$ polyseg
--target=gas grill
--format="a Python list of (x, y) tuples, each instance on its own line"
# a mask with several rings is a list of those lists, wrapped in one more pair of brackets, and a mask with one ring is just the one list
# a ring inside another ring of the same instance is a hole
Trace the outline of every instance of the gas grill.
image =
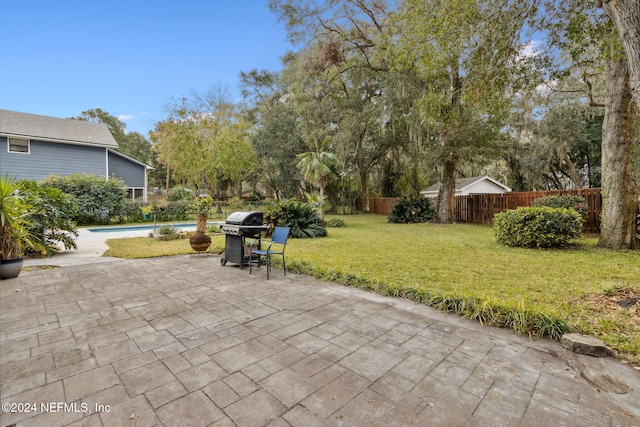
[(220, 225), (221, 230), (225, 235), (225, 255), (221, 259), (221, 265), (225, 266), (227, 262), (237, 263), (241, 269), (244, 264), (248, 264), (251, 259), (249, 246), (245, 239), (257, 239), (259, 244), (261, 233), (266, 231), (270, 228), (263, 224), (263, 213), (258, 211), (245, 212), (239, 211), (229, 215), (224, 223)]

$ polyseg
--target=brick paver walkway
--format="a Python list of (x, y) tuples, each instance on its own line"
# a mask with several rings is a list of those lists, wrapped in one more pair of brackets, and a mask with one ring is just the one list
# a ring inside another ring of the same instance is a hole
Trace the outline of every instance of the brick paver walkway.
[(429, 426), (440, 425), (517, 426), (640, 426), (639, 372), (612, 359), (596, 359), (567, 352), (557, 342), (535, 340), (440, 313), (402, 299), (385, 297), (307, 277), (277, 271), (268, 282), (262, 268), (250, 276), (248, 270), (219, 266), (218, 258), (181, 256), (146, 260), (120, 261), (22, 273), (19, 278), (0, 282), (0, 393), (3, 410), (0, 425), (57, 426), (201, 426)]

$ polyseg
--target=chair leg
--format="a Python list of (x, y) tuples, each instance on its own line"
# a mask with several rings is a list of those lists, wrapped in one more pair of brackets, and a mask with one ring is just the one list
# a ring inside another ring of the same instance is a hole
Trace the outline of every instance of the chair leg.
[(282, 254), (283, 262), (283, 270), (285, 277), (286, 275), (286, 267), (284, 253)]
[(268, 254), (266, 255), (267, 273), (267, 279), (269, 279), (271, 266), (270, 254)]

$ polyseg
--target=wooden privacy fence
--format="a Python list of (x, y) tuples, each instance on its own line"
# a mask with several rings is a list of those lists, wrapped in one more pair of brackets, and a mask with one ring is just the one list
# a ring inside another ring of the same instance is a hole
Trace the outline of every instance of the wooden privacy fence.
[(584, 197), (589, 208), (587, 214), (584, 230), (587, 233), (600, 234), (600, 215), (602, 204), (600, 188), (589, 188), (578, 190), (540, 191), (532, 192), (519, 192), (500, 194), (487, 194), (460, 196), (455, 196), (455, 204), (456, 222), (460, 222), (484, 224), (493, 224), (493, 216), (497, 213), (523, 206), (531, 206), (532, 202), (539, 197), (548, 196), (574, 195)]
[[(384, 197), (380, 198), (369, 198), (369, 212), (387, 215), (391, 214), (391, 212), (396, 203), (401, 200), (400, 198), (392, 197)], [(365, 212), (364, 203), (364, 199), (358, 198), (356, 201), (356, 210), (359, 212)]]
[[(494, 214), (522, 206), (530, 206), (535, 199), (545, 196), (575, 195), (584, 197), (589, 208), (585, 225), (585, 233), (600, 234), (600, 215), (602, 204), (600, 188), (588, 188), (586, 189), (546, 191), (524, 192), (516, 192), (501, 194), (485, 194), (462, 196), (455, 196), (455, 204), (456, 222), (465, 223), (492, 224)], [(387, 215), (391, 213), (393, 207), (401, 198), (369, 198), (370, 212)], [(357, 199), (357, 211), (364, 211), (363, 199)]]

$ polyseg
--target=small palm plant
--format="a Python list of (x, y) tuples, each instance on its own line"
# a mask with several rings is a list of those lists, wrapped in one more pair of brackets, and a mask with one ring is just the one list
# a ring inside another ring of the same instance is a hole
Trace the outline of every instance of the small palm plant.
[(21, 183), (5, 175), (0, 181), (0, 259), (7, 260), (21, 258), (25, 246), (32, 247), (31, 233), (29, 228), (30, 224), (26, 219), (30, 206), (25, 200), (25, 192)]
[(297, 166), (306, 180), (312, 183), (319, 188), (320, 196), (324, 195), (324, 189), (327, 185), (328, 179), (332, 172), (330, 167), (337, 157), (335, 153), (325, 151), (331, 138), (327, 137), (319, 144), (317, 140), (314, 140), (314, 150), (296, 155), (299, 160)]

